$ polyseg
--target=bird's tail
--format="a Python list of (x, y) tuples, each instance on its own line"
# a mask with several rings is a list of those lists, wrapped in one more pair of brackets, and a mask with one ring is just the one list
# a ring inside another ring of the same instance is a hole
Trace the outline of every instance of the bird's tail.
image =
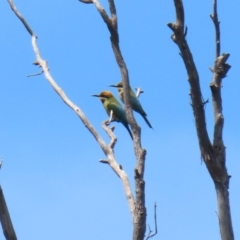
[(141, 114), (148, 126), (153, 129), (153, 128), (150, 123), (146, 116), (146, 115)]
[(124, 124), (125, 127), (129, 133), (133, 141), (133, 139), (132, 133), (128, 125), (126, 124)]

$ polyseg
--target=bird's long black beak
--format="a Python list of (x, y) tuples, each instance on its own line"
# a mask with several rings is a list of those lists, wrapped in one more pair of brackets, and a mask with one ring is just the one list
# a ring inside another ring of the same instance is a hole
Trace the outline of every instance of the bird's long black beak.
[(93, 95), (90, 96), (96, 97), (100, 97), (100, 95), (95, 94)]
[(116, 85), (109, 85), (109, 87), (113, 87), (118, 88), (118, 86)]

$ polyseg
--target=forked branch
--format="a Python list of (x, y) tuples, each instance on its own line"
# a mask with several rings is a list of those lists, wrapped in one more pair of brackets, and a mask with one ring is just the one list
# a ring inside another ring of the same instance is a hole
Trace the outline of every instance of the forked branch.
[(218, 211), (220, 231), (222, 240), (233, 240), (234, 236), (231, 217), (230, 205), (228, 187), (229, 189), (229, 182), (230, 176), (229, 176), (225, 165), (226, 163), (226, 156), (225, 147), (222, 134), (223, 134), (224, 120), (222, 106), (221, 90), (222, 88), (222, 80), (226, 77), (227, 73), (231, 67), (228, 63), (226, 63), (230, 55), (228, 53), (220, 55), (221, 44), (220, 33), (220, 27), (218, 18), (217, 7), (217, 0), (213, 0), (213, 12), (210, 16), (213, 21), (215, 27), (215, 31), (216, 37), (215, 36), (216, 46), (216, 58), (214, 62), (214, 66), (212, 70), (213, 76), (210, 86), (212, 94), (213, 107), (214, 111), (214, 120), (215, 120), (213, 141), (214, 151), (217, 159), (222, 168), (222, 182), (214, 182), (217, 194), (218, 204)]
[(222, 240), (234, 240), (231, 218), (228, 189), (229, 185), (229, 178), (225, 164), (225, 147), (222, 138), (222, 133), (224, 120), (222, 112), (221, 85), (222, 80), (226, 75), (230, 67), (226, 62), (230, 54), (222, 54), (220, 57), (220, 31), (217, 10), (217, 0), (214, 0), (214, 9), (211, 17), (214, 23), (216, 32), (216, 59), (212, 70), (213, 74), (213, 80), (209, 87), (211, 87), (214, 110), (215, 123), (213, 144), (211, 143), (207, 132), (204, 109), (204, 103), (201, 92), (198, 73), (191, 53), (187, 42), (185, 38), (186, 32), (184, 34), (184, 13), (182, 0), (174, 0), (177, 18), (175, 23), (169, 23), (168, 25), (173, 31), (172, 40), (178, 45), (188, 74), (188, 78), (191, 90), (190, 93), (195, 120), (199, 144), (202, 156), (214, 183), (217, 194), (220, 224), (220, 229)]
[(153, 233), (149, 225), (149, 233), (146, 239), (144, 240), (147, 240), (153, 237), (157, 234), (158, 231), (157, 226), (157, 213), (156, 212), (157, 206), (155, 202), (154, 209), (154, 216), (155, 228), (155, 232)]
[[(130, 101), (130, 90), (128, 70), (121, 52), (119, 44), (118, 24), (116, 7), (115, 6), (114, 0), (109, 0), (109, 7), (111, 16), (109, 17), (104, 9), (101, 5), (98, 0), (92, 0), (92, 2), (95, 6), (106, 24), (111, 36), (110, 37), (112, 47), (115, 57), (117, 63), (120, 69), (123, 85), (123, 93), (124, 97), (125, 109), (128, 121), (132, 129), (134, 142), (134, 149), (137, 162), (135, 169), (135, 179), (136, 193), (135, 210), (133, 222), (134, 222), (134, 228), (133, 239), (143, 239), (145, 234), (146, 228), (146, 219), (145, 196), (145, 185), (144, 178), (145, 158), (146, 152), (141, 146), (141, 129), (138, 125), (133, 115), (131, 106)], [(80, 0), (80, 2), (86, 2), (81, 0)]]
[(125, 172), (119, 166), (115, 158), (113, 150), (114, 145), (114, 141), (110, 143), (110, 147), (106, 144), (87, 118), (79, 107), (70, 100), (64, 92), (57, 84), (50, 74), (49, 68), (47, 62), (41, 58), (40, 52), (37, 43), (37, 37), (31, 29), (27, 22), (21, 15), (15, 6), (12, 0), (8, 0), (11, 8), (16, 15), (21, 21), (31, 36), (32, 40), (32, 44), (36, 57), (36, 61), (33, 63), (41, 68), (47, 80), (66, 105), (72, 109), (78, 116), (83, 123), (91, 133), (94, 137), (102, 149), (106, 156), (108, 160), (109, 165), (117, 175), (121, 178), (129, 206), (132, 216), (135, 210), (135, 204), (133, 196), (127, 176)]

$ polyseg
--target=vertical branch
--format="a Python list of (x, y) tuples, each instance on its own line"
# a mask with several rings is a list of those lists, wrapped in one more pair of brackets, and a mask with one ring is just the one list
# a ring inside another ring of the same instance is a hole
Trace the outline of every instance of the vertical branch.
[(216, 58), (220, 56), (220, 23), (218, 19), (217, 6), (217, 0), (213, 0), (213, 14), (210, 15), (210, 16), (213, 21), (215, 28), (215, 33), (216, 35), (215, 34), (216, 50)]
[[(92, 1), (106, 24), (108, 28), (111, 35), (110, 38), (112, 47), (115, 57), (117, 63), (119, 67), (121, 73), (123, 85), (123, 92), (125, 107), (127, 118), (132, 129), (134, 142), (134, 149), (137, 161), (135, 169), (135, 184), (136, 192), (135, 209), (133, 223), (134, 221), (134, 228), (133, 239), (139, 240), (144, 238), (145, 233), (146, 229), (146, 218), (145, 195), (145, 183), (144, 178), (145, 162), (146, 150), (142, 149), (141, 142), (141, 129), (138, 125), (134, 117), (132, 112), (132, 108), (130, 102), (130, 90), (129, 77), (128, 70), (120, 49), (119, 43), (119, 39), (117, 19), (117, 14), (115, 5), (114, 0), (109, 0), (109, 6), (111, 17), (108, 17), (107, 13), (101, 6), (98, 0), (92, 0)], [(87, 3), (86, 0), (80, 0), (80, 2)]]
[[(216, 53), (216, 59), (214, 63), (214, 67), (212, 70), (213, 74), (213, 78), (212, 82), (210, 86), (212, 93), (212, 97), (214, 113), (215, 125), (214, 134), (214, 138), (213, 142), (215, 147), (224, 152), (222, 155), (226, 156), (225, 155), (225, 149), (222, 138), (222, 132), (224, 123), (224, 119), (222, 111), (222, 101), (221, 94), (222, 80), (226, 75), (231, 66), (228, 64), (226, 62), (230, 55), (231, 54), (223, 54), (220, 56), (221, 43), (220, 38), (220, 23), (218, 19), (217, 4), (217, 0), (213, 0), (213, 14), (209, 14), (214, 24), (215, 28)], [(225, 162), (225, 158), (221, 160)]]
[(209, 160), (213, 154), (210, 140), (207, 132), (204, 108), (204, 103), (200, 87), (199, 78), (198, 72), (195, 65), (192, 54), (189, 47), (185, 37), (186, 37), (186, 30), (184, 33), (184, 9), (183, 4), (181, 0), (174, 0), (175, 7), (176, 11), (176, 23), (168, 23), (168, 27), (172, 29), (173, 33), (171, 37), (173, 41), (177, 44), (180, 50), (182, 58), (184, 62), (188, 75), (188, 79), (190, 86), (190, 96), (191, 98), (193, 111), (195, 119), (196, 127), (201, 153), (205, 162), (208, 162), (208, 158)]
[[(109, 6), (112, 20), (114, 18), (116, 18), (116, 22), (117, 20), (117, 14), (115, 5), (114, 0), (109, 0)], [(115, 24), (116, 26), (116, 30), (117, 28), (117, 24)]]
[(213, 78), (210, 87), (212, 94), (212, 98), (215, 122), (214, 129), (213, 144), (216, 156), (221, 165), (222, 165), (224, 178), (225, 181), (221, 182), (214, 181), (218, 202), (218, 207), (219, 223), (221, 236), (223, 240), (233, 240), (234, 238), (231, 216), (229, 197), (229, 190), (228, 192), (229, 184), (229, 178), (225, 164), (226, 160), (226, 155), (225, 148), (222, 135), (223, 133), (224, 121), (222, 105), (221, 89), (222, 87), (222, 80), (226, 77), (227, 73), (231, 67), (230, 65), (226, 63), (230, 55), (228, 53), (220, 55), (221, 44), (220, 37), (220, 29), (217, 10), (217, 0), (213, 0), (213, 14), (210, 15), (215, 27), (216, 41), (216, 58), (214, 63), (214, 67), (212, 70), (213, 74)]
[(216, 149), (217, 148), (221, 147), (222, 149), (220, 150), (224, 150), (223, 148), (225, 148), (223, 143), (222, 136), (223, 127), (224, 123), (224, 119), (222, 111), (222, 100), (221, 95), (222, 79), (225, 78), (227, 73), (231, 66), (228, 64), (226, 62), (230, 55), (231, 54), (224, 54), (224, 52), (221, 56), (217, 57), (214, 63), (213, 74), (213, 78), (211, 84), (210, 82), (210, 87), (212, 94), (212, 98), (214, 114), (215, 123), (214, 132), (214, 138), (213, 142)]
[(7, 240), (17, 240), (17, 237), (14, 230), (10, 216), (8, 210), (6, 203), (1, 186), (0, 187), (0, 219), (4, 235), (6, 239)]
[(213, 180), (217, 194), (219, 214), (220, 229), (222, 240), (232, 240), (234, 239), (231, 219), (228, 188), (229, 182), (229, 178), (225, 164), (225, 147), (222, 140), (223, 120), (222, 108), (221, 89), (221, 84), (222, 80), (226, 75), (230, 67), (226, 62), (230, 54), (222, 54), (220, 57), (220, 31), (217, 10), (217, 0), (214, 0), (214, 9), (211, 17), (214, 23), (216, 32), (216, 59), (214, 65), (214, 69), (212, 69), (213, 75), (213, 80), (210, 85), (212, 93), (215, 123), (213, 144), (211, 143), (207, 132), (206, 125), (204, 108), (203, 107), (205, 103), (202, 99), (198, 73), (191, 53), (187, 42), (185, 38), (186, 34), (186, 30), (184, 33), (184, 13), (182, 0), (174, 0), (177, 18), (175, 23), (168, 23), (168, 26), (173, 30), (172, 40), (178, 45), (188, 74), (188, 78), (191, 90), (190, 97), (191, 95), (192, 104), (196, 125), (199, 144), (202, 156), (209, 172)]

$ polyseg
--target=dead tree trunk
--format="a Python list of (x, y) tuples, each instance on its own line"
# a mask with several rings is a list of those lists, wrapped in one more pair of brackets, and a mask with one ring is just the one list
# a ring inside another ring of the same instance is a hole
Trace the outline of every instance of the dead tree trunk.
[(210, 87), (212, 94), (212, 98), (214, 113), (214, 117), (215, 121), (213, 141), (210, 140), (207, 130), (205, 117), (204, 106), (208, 101), (204, 101), (200, 88), (198, 72), (195, 65), (191, 51), (186, 40), (187, 31), (187, 27), (185, 27), (184, 18), (184, 9), (182, 0), (174, 0), (177, 18), (175, 23), (168, 23), (168, 25), (173, 31), (172, 39), (178, 46), (188, 74), (188, 79), (190, 86), (190, 90), (191, 104), (193, 111), (201, 155), (211, 176), (214, 183), (217, 194), (218, 208), (218, 213), (221, 236), (222, 240), (233, 240), (234, 238), (231, 217), (229, 199), (229, 191), (228, 193), (230, 175), (229, 177), (226, 166), (226, 159), (225, 148), (222, 135), (224, 120), (222, 109), (221, 89), (222, 85), (221, 84), (222, 80), (226, 75), (231, 66), (225, 62), (231, 54), (224, 54), (220, 55), (220, 31), (217, 13), (217, 0), (214, 0), (213, 14), (210, 15), (214, 23), (216, 32), (216, 58), (214, 64), (214, 68), (210, 70), (213, 72), (213, 79)]

